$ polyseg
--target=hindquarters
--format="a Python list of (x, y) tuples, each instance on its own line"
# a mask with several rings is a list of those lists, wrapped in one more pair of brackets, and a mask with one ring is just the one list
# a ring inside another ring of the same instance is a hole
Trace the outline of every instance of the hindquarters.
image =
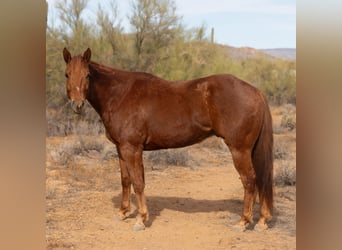
[(259, 90), (247, 83), (231, 75), (215, 75), (208, 82), (208, 90), (206, 94), (206, 100), (212, 128), (215, 132), (217, 136), (222, 137), (229, 146), (237, 148), (247, 148), (251, 149), (254, 145), (259, 135), (262, 126), (265, 107), (265, 101), (262, 94)]
[(230, 75), (224, 75), (217, 78), (213, 81), (209, 99), (210, 115), (213, 129), (218, 137), (222, 137), (229, 148), (231, 152), (235, 167), (240, 175), (245, 192), (243, 214), (240, 223), (243, 226), (253, 221), (253, 208), (257, 192), (259, 192), (260, 203), (261, 207), (261, 217), (258, 224), (265, 228), (265, 221), (271, 217), (273, 198), (273, 144), (272, 121), (270, 111), (266, 100), (263, 94), (256, 88)]

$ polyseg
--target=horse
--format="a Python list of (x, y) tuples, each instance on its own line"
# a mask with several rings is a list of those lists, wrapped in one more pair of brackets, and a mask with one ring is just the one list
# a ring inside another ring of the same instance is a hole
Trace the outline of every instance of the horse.
[(243, 231), (253, 223), (253, 211), (257, 193), (259, 194), (260, 218), (253, 229), (264, 230), (268, 228), (267, 222), (272, 218), (273, 200), (273, 142), (272, 119), (268, 103), (263, 93), (255, 87), (244, 81), (230, 74), (218, 74), (192, 80), (171, 82), (148, 73), (140, 72), (130, 72), (110, 67), (91, 61), (91, 51), (88, 47), (82, 55), (72, 56), (68, 50), (64, 47), (63, 55), (66, 66), (65, 74), (66, 80), (66, 92), (75, 113), (80, 114), (86, 100), (94, 108), (101, 118), (105, 128), (106, 137), (116, 146), (120, 165), (122, 190), (121, 206), (116, 216), (121, 220), (127, 219), (130, 208), (131, 185), (133, 187), (137, 202), (137, 211), (136, 222), (133, 228), (135, 231), (144, 230), (149, 217), (144, 190), (145, 180), (142, 152), (148, 150), (153, 150), (184, 147), (200, 142), (206, 138), (213, 135), (222, 138), (230, 150), (234, 165), (240, 177), (244, 191), (244, 198), (241, 218), (233, 227)]

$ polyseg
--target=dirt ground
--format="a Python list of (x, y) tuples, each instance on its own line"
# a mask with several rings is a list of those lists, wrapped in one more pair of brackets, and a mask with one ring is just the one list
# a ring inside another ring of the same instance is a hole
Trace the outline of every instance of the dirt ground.
[[(47, 249), (145, 249), (296, 249), (296, 186), (275, 185), (274, 217), (269, 223), (270, 228), (263, 232), (253, 231), (254, 224), (244, 232), (237, 232), (231, 227), (239, 220), (242, 209), (243, 189), (228, 150), (218, 138), (213, 137), (199, 144), (182, 149), (163, 151), (159, 154), (155, 153), (144, 153), (147, 204), (150, 212), (150, 218), (144, 231), (134, 232), (133, 228), (136, 212), (134, 195), (132, 195), (132, 215), (124, 221), (114, 221), (114, 215), (119, 208), (121, 196), (120, 173), (115, 147), (102, 136), (70, 136), (66, 137), (47, 137), (46, 142), (46, 241)], [(295, 165), (295, 132), (291, 131), (283, 134), (275, 134), (275, 140), (281, 139), (286, 142), (287, 158), (275, 162), (275, 170), (288, 161)], [(274, 121), (279, 122), (281, 112), (273, 110)], [(257, 201), (254, 218), (257, 222), (259, 205)], [(172, 159), (165, 163), (165, 157)], [(172, 158), (179, 158), (178, 162)]]

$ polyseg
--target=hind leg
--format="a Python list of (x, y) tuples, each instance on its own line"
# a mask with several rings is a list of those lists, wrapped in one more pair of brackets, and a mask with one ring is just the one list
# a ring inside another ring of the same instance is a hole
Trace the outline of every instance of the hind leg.
[(262, 231), (268, 229), (268, 226), (266, 222), (272, 218), (272, 214), (271, 210), (267, 204), (267, 203), (264, 197), (260, 194), (259, 193), (260, 207), (260, 218), (255, 227), (255, 230)]
[(244, 197), (243, 210), (242, 215), (240, 220), (234, 228), (241, 230), (245, 230), (247, 225), (250, 223), (253, 224), (253, 210), (255, 202), (257, 192), (256, 191), (256, 177), (254, 169), (252, 163), (251, 154), (251, 150), (244, 149), (230, 148), (235, 168), (236, 168), (240, 176), (242, 184), (244, 188)]

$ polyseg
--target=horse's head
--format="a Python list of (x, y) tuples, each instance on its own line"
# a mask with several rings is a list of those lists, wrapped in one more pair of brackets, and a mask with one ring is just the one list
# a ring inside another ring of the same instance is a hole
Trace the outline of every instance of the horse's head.
[(73, 109), (77, 114), (81, 113), (84, 102), (87, 96), (89, 85), (89, 80), (90, 76), (89, 65), (91, 54), (91, 50), (88, 48), (84, 53), (82, 57), (81, 55), (72, 57), (69, 51), (65, 47), (63, 51), (63, 56), (65, 61), (67, 65), (66, 67), (65, 76), (67, 81), (66, 85), (67, 95), (71, 101), (71, 105)]

